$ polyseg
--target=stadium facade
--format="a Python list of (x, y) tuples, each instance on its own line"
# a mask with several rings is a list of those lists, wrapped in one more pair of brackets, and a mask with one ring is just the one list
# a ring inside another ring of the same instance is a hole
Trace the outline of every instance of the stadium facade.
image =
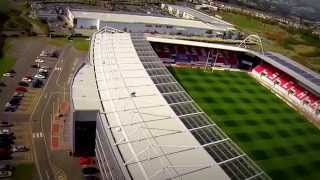
[(82, 65), (74, 78), (72, 89), (73, 115), (75, 128), (74, 139), (74, 152), (80, 152), (84, 148), (77, 146), (79, 130), (82, 122), (95, 122), (95, 153), (103, 179), (247, 179), (270, 179), (267, 175), (200, 109), (169, 72), (153, 50), (149, 43), (141, 33), (127, 33), (108, 28), (104, 28), (92, 36), (90, 55), (90, 63)]

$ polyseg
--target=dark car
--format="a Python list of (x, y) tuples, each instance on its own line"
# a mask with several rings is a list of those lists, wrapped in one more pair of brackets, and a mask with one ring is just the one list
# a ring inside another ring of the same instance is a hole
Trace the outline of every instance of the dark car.
[(11, 140), (13, 144), (13, 140), (17, 138), (13, 135), (13, 133), (10, 134), (0, 134), (0, 141), (6, 141), (11, 142)]
[(28, 83), (24, 82), (19, 82), (18, 84), (19, 86), (28, 87), (30, 85)]
[(10, 123), (5, 121), (1, 121), (3, 122), (0, 122), (0, 127), (11, 127), (14, 125)]
[(48, 75), (48, 72), (39, 72), (38, 74), (45, 76), (47, 79)]
[(11, 154), (11, 153), (10, 149), (6, 148), (0, 148), (0, 160), (5, 160), (12, 159)]
[(15, 112), (17, 109), (17, 107), (7, 107), (3, 110), (6, 112)]
[(24, 87), (19, 86), (16, 88), (16, 92), (27, 92), (27, 89)]
[(8, 112), (15, 112), (18, 107), (17, 105), (13, 105), (9, 103), (6, 103), (5, 106), (5, 110), (3, 111)]
[(43, 81), (42, 81), (39, 79), (34, 79), (32, 82), (32, 87), (35, 88), (41, 88), (43, 85)]
[(35, 64), (31, 65), (31, 68), (39, 68), (39, 65)]
[(3, 87), (7, 86), (6, 85), (4, 82), (0, 82), (0, 86)]
[(94, 175), (100, 172), (99, 171), (97, 168), (93, 167), (86, 167), (82, 169), (82, 173), (85, 175)]
[(19, 97), (13, 97), (9, 102), (10, 104), (14, 106), (19, 105), (20, 105), (21, 99), (23, 98)]
[(6, 73), (9, 73), (16, 74), (15, 70), (11, 69), (11, 70)]
[(10, 171), (14, 170), (14, 167), (12, 165), (5, 163), (1, 163), (0, 166), (0, 171)]

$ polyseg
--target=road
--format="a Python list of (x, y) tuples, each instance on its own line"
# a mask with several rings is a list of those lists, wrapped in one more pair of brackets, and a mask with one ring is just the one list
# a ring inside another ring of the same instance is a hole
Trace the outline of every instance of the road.
[[(66, 137), (60, 149), (51, 149), (51, 122), (55, 107), (63, 100), (69, 100), (69, 92), (71, 79), (79, 64), (86, 60), (87, 56), (87, 52), (82, 52), (75, 50), (69, 43), (62, 47), (54, 47), (48, 44), (46, 38), (27, 38), (23, 39), (13, 39), (12, 54), (17, 61), (13, 68), (18, 73), (12, 78), (1, 78), (1, 81), (5, 83), (7, 87), (0, 87), (2, 91), (0, 94), (0, 120), (13, 122), (14, 127), (10, 128), (14, 131), (16, 138), (16, 144), (22, 144), (30, 147), (31, 151), (25, 153), (13, 154), (13, 158), (12, 162), (15, 164), (24, 163), (30, 163), (34, 162), (36, 166), (33, 180), (67, 180), (65, 179), (75, 180), (82, 179), (81, 173), (81, 169), (79, 165), (79, 159), (69, 155), (70, 149), (70, 139), (71, 129), (64, 128), (61, 132), (63, 137)], [(37, 89), (29, 88), (29, 92), (25, 94), (21, 104), (16, 112), (3, 112), (5, 103), (9, 101), (16, 88), (19, 81), (26, 75), (31, 75), (35, 74), (37, 70), (30, 67), (34, 63), (34, 59), (38, 56), (42, 50), (47, 50), (52, 48), (60, 50), (60, 55), (58, 59), (46, 58), (44, 65), (50, 67), (50, 75), (43, 88)], [(70, 121), (65, 124), (71, 124)]]
[[(58, 151), (52, 151), (50, 141), (51, 125), (51, 121), (54, 114), (54, 110), (57, 106), (58, 100), (67, 99), (69, 98), (69, 86), (73, 73), (76, 69), (76, 67), (82, 60), (70, 46), (66, 46), (61, 53), (57, 63), (53, 69), (53, 71), (50, 76), (47, 83), (42, 92), (34, 110), (30, 117), (30, 122), (32, 123), (33, 141), (33, 147), (34, 159), (36, 164), (39, 177), (40, 180), (65, 179), (81, 179), (80, 168), (76, 166), (77, 162), (75, 158), (69, 156), (68, 151), (64, 150)], [(74, 168), (70, 170), (70, 166)]]

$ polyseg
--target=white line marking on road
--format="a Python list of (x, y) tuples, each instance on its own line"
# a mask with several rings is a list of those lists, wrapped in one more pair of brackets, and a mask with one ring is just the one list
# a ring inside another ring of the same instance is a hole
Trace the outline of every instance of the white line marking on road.
[(50, 180), (50, 177), (48, 171), (47, 170), (45, 171), (47, 178), (47, 180)]
[[(30, 122), (32, 122), (32, 119), (35, 112), (39, 104), (41, 99), (43, 96), (43, 92), (45, 92), (49, 83), (50, 83), (51, 78), (52, 78), (54, 73), (51, 73), (51, 74), (48, 79), (46, 84), (45, 85), (37, 102), (34, 109), (33, 110), (29, 119)], [(43, 177), (40, 170), (39, 162), (37, 158), (37, 155), (36, 148), (32, 148), (32, 149), (34, 156), (37, 172), (38, 172), (40, 180), (43, 180)], [(58, 61), (55, 65), (55, 69), (56, 68), (61, 60), (62, 59), (58, 59)], [(32, 137), (32, 146), (35, 147), (35, 143)], [(46, 144), (46, 149), (47, 155), (48, 157), (48, 148)], [(40, 121), (41, 125), (41, 129), (43, 129), (41, 119)], [(65, 48), (62, 53), (60, 54), (64, 54), (65, 50)], [(45, 143), (46, 143), (45, 137), (44, 139)], [(63, 57), (63, 55), (60, 56)], [(51, 161), (50, 164), (51, 166)], [(50, 162), (50, 159), (49, 160)]]

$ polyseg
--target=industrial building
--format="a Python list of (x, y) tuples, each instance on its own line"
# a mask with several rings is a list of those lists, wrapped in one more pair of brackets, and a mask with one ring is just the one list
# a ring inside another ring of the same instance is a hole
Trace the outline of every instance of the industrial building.
[(69, 25), (74, 28), (75, 33), (86, 34), (91, 34), (96, 31), (106, 26), (133, 33), (153, 33), (179, 35), (191, 35), (208, 36), (213, 37), (221, 35), (225, 32), (230, 30), (230, 26), (223, 24), (212, 24), (196, 20), (190, 20), (174, 18), (152, 16), (137, 14), (125, 14), (113, 12), (94, 12), (79, 10), (67, 10), (67, 18)]

